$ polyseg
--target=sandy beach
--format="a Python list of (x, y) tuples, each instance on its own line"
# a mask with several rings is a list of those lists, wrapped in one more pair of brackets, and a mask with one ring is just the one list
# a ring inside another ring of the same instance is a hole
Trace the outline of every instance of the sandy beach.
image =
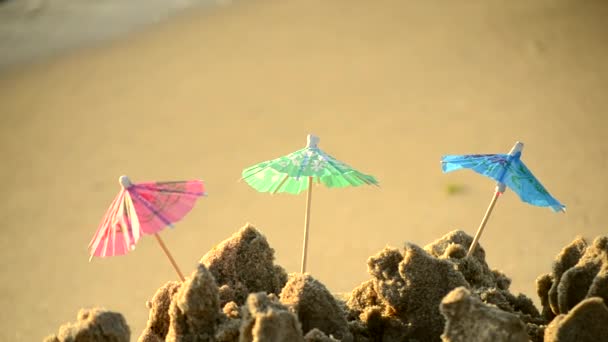
[[(443, 154), (506, 153), (517, 140), (525, 143), (522, 159), (552, 194), (568, 207), (566, 215), (527, 205), (509, 191), (500, 198), (481, 240), (489, 264), (512, 277), (511, 292), (523, 292), (538, 304), (534, 279), (550, 270), (555, 255), (578, 234), (590, 239), (606, 234), (608, 174), (608, 91), (608, 3), (602, 0), (578, 2), (564, 0), (443, 2), (439, 1), (251, 0), (210, 8), (192, 9), (171, 19), (119, 38), (29, 63), (3, 62), (0, 72), (0, 134), (2, 218), (0, 285), (0, 341), (38, 341), (74, 316), (81, 307), (100, 306), (123, 313), (136, 337), (145, 326), (148, 313), (145, 304), (159, 287), (177, 277), (153, 238), (143, 238), (128, 256), (88, 261), (87, 245), (119, 187), (117, 177), (127, 173), (134, 181), (204, 179), (209, 193), (189, 216), (161, 234), (181, 267), (190, 274), (203, 254), (249, 221), (262, 231), (276, 252), (276, 262), (290, 272), (299, 272), (305, 196), (260, 194), (239, 180), (242, 168), (304, 148), (307, 133), (319, 135), (321, 148), (358, 169), (378, 177), (382, 188), (314, 189), (312, 205), (308, 271), (333, 292), (348, 292), (367, 278), (366, 259), (387, 245), (400, 248), (407, 241), (423, 245), (456, 228), (474, 234), (492, 195), (494, 182), (469, 171), (442, 174), (439, 160)], [(10, 51), (10, 40), (0, 40), (1, 51)], [(449, 195), (448, 187), (463, 186), (463, 192)]]

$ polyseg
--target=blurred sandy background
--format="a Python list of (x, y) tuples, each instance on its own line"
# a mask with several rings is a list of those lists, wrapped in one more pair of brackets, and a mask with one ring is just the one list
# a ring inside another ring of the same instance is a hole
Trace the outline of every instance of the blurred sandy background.
[[(299, 271), (305, 196), (259, 194), (237, 179), (244, 167), (303, 148), (307, 132), (321, 136), (321, 148), (381, 181), (382, 188), (314, 189), (308, 270), (335, 292), (349, 291), (367, 278), (366, 259), (386, 245), (400, 246), (407, 240), (423, 246), (455, 228), (474, 234), (493, 192), (494, 182), (468, 171), (442, 175), (439, 160), (444, 153), (506, 153), (517, 139), (525, 143), (523, 160), (554, 196), (568, 206), (566, 215), (524, 204), (510, 191), (500, 199), (481, 240), (490, 265), (513, 277), (512, 290), (526, 293), (536, 301), (535, 277), (549, 270), (555, 254), (578, 234), (591, 238), (606, 233), (608, 179), (608, 1), (541, 0), (478, 0), (458, 1), (422, 0), (255, 0), (191, 10), (168, 21), (158, 20), (180, 6), (166, 3), (148, 11), (140, 0), (136, 11), (112, 5), (97, 17), (67, 10), (69, 1), (49, 0), (34, 12), (9, 1), (0, 5), (0, 143), (1, 168), (0, 303), (0, 341), (37, 341), (74, 318), (79, 308), (96, 305), (125, 313), (135, 341), (148, 319), (144, 302), (175, 274), (153, 238), (144, 238), (129, 256), (88, 261), (87, 245), (118, 188), (117, 176), (127, 173), (134, 181), (200, 178), (207, 182), (209, 194), (185, 220), (161, 234), (182, 268), (189, 273), (204, 253), (249, 221), (260, 228), (276, 251), (277, 261), (290, 272)], [(68, 45), (112, 36), (121, 38), (76, 50), (64, 50)], [(465, 186), (461, 194), (448, 195), (448, 187)], [(160, 22), (143, 30), (143, 23)], [(119, 33), (135, 29), (129, 36)]]

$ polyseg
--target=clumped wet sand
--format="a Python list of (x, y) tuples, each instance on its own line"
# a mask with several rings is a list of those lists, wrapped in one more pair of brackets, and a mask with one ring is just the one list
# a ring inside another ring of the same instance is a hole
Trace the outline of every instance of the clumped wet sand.
[(78, 313), (76, 323), (68, 323), (60, 327), (57, 334), (48, 336), (45, 340), (45, 342), (87, 341), (128, 342), (131, 335), (131, 331), (122, 314), (110, 311), (100, 308), (93, 308), (89, 309), (81, 309)]
[[(414, 341), (479, 342), (491, 340), (497, 342), (532, 342), (599, 341), (608, 335), (608, 283), (605, 278), (608, 267), (608, 236), (598, 236), (591, 245), (579, 236), (556, 256), (551, 273), (539, 276), (537, 284), (543, 307), (539, 311), (527, 295), (509, 291), (510, 277), (486, 264), (484, 248), (480, 245), (471, 257), (465, 256), (473, 238), (462, 231), (456, 230), (423, 247), (407, 242), (400, 248), (387, 247), (367, 259), (370, 278), (348, 294), (336, 295), (310, 274), (288, 273), (274, 262), (274, 251), (260, 231), (249, 223), (207, 253), (183, 283), (171, 281), (160, 287), (148, 303), (149, 317), (146, 328), (139, 335), (138, 342), (202, 342), (295, 341), (318, 342), (340, 341), (347, 342)], [(61, 326), (57, 335), (49, 336), (45, 342), (130, 341), (130, 330), (121, 314), (95, 309), (81, 309), (77, 323)]]

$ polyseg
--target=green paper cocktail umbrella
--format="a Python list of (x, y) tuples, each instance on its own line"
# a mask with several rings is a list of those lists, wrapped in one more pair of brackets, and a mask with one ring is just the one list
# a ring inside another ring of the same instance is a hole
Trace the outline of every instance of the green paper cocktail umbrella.
[(306, 266), (308, 235), (312, 189), (313, 182), (332, 188), (366, 185), (374, 185), (378, 186), (378, 182), (373, 176), (364, 174), (356, 170), (321, 150), (318, 146), (319, 138), (313, 135), (308, 135), (306, 147), (282, 157), (257, 164), (243, 170), (241, 179), (246, 181), (251, 187), (260, 192), (300, 194), (299, 193), (307, 189), (307, 201), (306, 208), (303, 251), (301, 273), (305, 272)]

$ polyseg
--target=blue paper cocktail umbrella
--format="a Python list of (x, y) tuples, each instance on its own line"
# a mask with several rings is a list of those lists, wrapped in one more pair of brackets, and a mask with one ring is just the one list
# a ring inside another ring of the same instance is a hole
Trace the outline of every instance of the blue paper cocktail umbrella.
[(495, 192), (483, 218), (468, 252), (467, 256), (471, 256), (475, 249), (481, 234), (500, 194), (504, 193), (507, 187), (516, 193), (522, 201), (536, 206), (547, 207), (551, 208), (555, 212), (565, 212), (565, 206), (549, 194), (542, 184), (537, 180), (521, 159), (523, 143), (517, 142), (508, 154), (480, 154), (458, 155), (449, 155), (442, 157), (442, 170), (445, 173), (465, 168), (471, 169), (476, 172), (497, 181)]

